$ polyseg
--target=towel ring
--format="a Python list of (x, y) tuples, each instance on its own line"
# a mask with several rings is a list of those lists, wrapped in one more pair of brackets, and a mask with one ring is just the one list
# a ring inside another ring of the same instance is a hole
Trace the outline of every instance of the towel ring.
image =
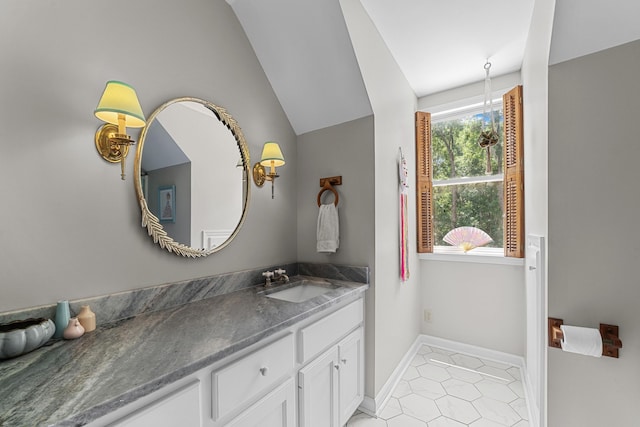
[(319, 208), (321, 205), (321, 198), (322, 194), (326, 191), (331, 191), (334, 195), (335, 196), (334, 205), (337, 206), (339, 202), (339, 195), (338, 193), (332, 185), (327, 181), (323, 187), (318, 194), (317, 199), (317, 203)]

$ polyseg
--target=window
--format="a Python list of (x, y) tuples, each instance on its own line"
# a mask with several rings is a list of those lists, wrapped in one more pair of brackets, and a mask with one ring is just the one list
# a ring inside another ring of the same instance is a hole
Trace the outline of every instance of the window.
[(431, 154), (433, 169), (433, 230), (435, 247), (448, 246), (442, 239), (448, 232), (458, 227), (467, 226), (478, 228), (487, 233), (494, 240), (484, 246), (503, 249), (503, 214), (502, 133), (502, 111), (501, 104), (496, 106), (494, 118), (499, 137), (497, 144), (489, 149), (489, 164), (487, 160), (487, 149), (478, 146), (478, 140), (488, 118), (484, 116), (481, 106), (444, 118), (432, 116)]
[(503, 248), (505, 256), (523, 258), (523, 206), (522, 87), (518, 86), (503, 96), (504, 121), (502, 111), (495, 111), (496, 124), (500, 135), (499, 143), (491, 148), (490, 167), (487, 163), (486, 150), (479, 147), (477, 143), (483, 120), (482, 110), (469, 110), (454, 117), (432, 118), (430, 113), (416, 112), (417, 203), (418, 211), (418, 252), (433, 252), (434, 247), (448, 245), (441, 240), (447, 232), (460, 226), (473, 226), (487, 232), (494, 240), (486, 247)]

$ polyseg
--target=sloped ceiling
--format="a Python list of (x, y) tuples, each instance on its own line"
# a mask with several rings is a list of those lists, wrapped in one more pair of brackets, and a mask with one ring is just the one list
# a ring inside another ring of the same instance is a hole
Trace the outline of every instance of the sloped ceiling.
[[(300, 134), (370, 115), (371, 109), (338, 0), (227, 0), (241, 23), (271, 84), (295, 132)], [(423, 96), (483, 80), (485, 60), (491, 61), (491, 73), (493, 77), (520, 70), (535, 0), (451, 0), (360, 0), (417, 96)], [(635, 40), (640, 39), (640, 0), (557, 0), (550, 57), (552, 64)]]
[(557, 0), (555, 13), (550, 56), (550, 64), (555, 64), (640, 39), (640, 0), (609, 0), (605, 1), (593, 0)]
[(368, 99), (338, 0), (227, 0), (238, 18), (294, 130), (298, 135), (372, 114)]

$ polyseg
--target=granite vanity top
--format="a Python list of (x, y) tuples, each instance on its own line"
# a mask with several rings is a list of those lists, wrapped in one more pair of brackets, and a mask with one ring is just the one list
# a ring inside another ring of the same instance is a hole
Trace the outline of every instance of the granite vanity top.
[(69, 341), (58, 341), (15, 359), (0, 361), (0, 426), (80, 426), (226, 357), (298, 322), (341, 302), (355, 299), (368, 288), (368, 284), (328, 279), (317, 279), (339, 286), (327, 293), (300, 303), (293, 303), (265, 297), (258, 292), (265, 288), (254, 287), (155, 312), (148, 313), (102, 326), (77, 340)]

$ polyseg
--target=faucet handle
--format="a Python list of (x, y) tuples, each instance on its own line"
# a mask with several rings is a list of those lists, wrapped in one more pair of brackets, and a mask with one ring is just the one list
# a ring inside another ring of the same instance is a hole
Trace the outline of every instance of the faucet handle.
[(265, 277), (270, 278), (274, 276), (274, 272), (270, 271), (266, 271), (262, 273), (262, 276)]
[(274, 272), (279, 275), (285, 274), (286, 272), (287, 271), (281, 268), (280, 269), (276, 269)]

